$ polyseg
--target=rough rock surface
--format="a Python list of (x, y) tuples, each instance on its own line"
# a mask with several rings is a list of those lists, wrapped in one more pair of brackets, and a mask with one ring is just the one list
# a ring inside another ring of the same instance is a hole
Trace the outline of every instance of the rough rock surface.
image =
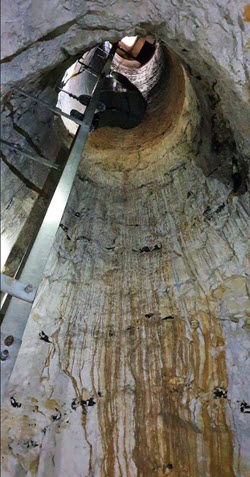
[(123, 33), (130, 34), (148, 32), (155, 34), (159, 40), (163, 41), (190, 66), (194, 75), (200, 75), (203, 80), (213, 84), (221, 99), (224, 111), (236, 132), (240, 148), (250, 153), (247, 144), (247, 120), (249, 112), (247, 108), (248, 65), (246, 57), (249, 52), (249, 30), (246, 3), (242, 0), (236, 1), (230, 0), (226, 3), (213, 0), (209, 2), (191, 1), (180, 2), (173, 0), (150, 1), (136, 0), (128, 2), (103, 0), (95, 2), (68, 1), (63, 3), (56, 1), (51, 2), (45, 1), (42, 7), (39, 0), (29, 2), (9, 2), (2, 27), (2, 55), (4, 63), (2, 67), (3, 83), (8, 88), (12, 84), (18, 82), (31, 84), (43, 74), (53, 69), (67, 59), (69, 55), (76, 54), (106, 39), (113, 40), (121, 38)]
[[(90, 137), (60, 228), (24, 334), (22, 346), (6, 393), (3, 409), (3, 431), (2, 473), (4, 477), (58, 477), (63, 475), (101, 477), (164, 477), (245, 477), (249, 475), (249, 365), (248, 348), (249, 318), (247, 242), (248, 206), (245, 183), (236, 194), (232, 194), (232, 158), (237, 157), (242, 175), (245, 170), (249, 144), (247, 134), (247, 33), (249, 14), (244, 2), (137, 1), (59, 2), (8, 2), (2, 28), (3, 63), (2, 68), (4, 95), (15, 85), (32, 90), (52, 104), (56, 102), (55, 85), (77, 54), (106, 39), (113, 41), (127, 34), (152, 33), (173, 52), (170, 79), (166, 83), (161, 79), (162, 91), (145, 122), (133, 131), (99, 130)], [(59, 122), (31, 101), (8, 95), (4, 97), (3, 135), (59, 161), (69, 145), (69, 138)], [(4, 237), (10, 248), (16, 243), (41, 197), (41, 190), (48, 179), (43, 168), (10, 154), (4, 149)], [(157, 136), (162, 118), (173, 118), (173, 125)], [(183, 74), (179, 59), (186, 70)]]
[[(247, 384), (247, 328), (246, 313), (249, 308), (246, 285), (247, 268), (245, 239), (247, 224), (244, 202), (238, 198), (227, 204), (228, 189), (214, 179), (206, 179), (192, 161), (192, 152), (176, 151), (175, 167), (162, 169), (155, 182), (116, 190), (102, 184), (100, 169), (95, 181), (88, 176), (88, 166), (83, 164), (63, 220), (67, 233), (60, 228), (24, 337), (23, 343), (12, 377), (3, 415), (8, 459), (4, 458), (3, 475), (51, 475), (137, 476), (167, 475), (167, 465), (172, 464), (174, 476), (247, 476), (247, 421), (249, 417), (243, 403), (249, 403)], [(41, 331), (49, 338), (49, 343), (41, 339)], [(21, 407), (13, 407), (12, 396)]]

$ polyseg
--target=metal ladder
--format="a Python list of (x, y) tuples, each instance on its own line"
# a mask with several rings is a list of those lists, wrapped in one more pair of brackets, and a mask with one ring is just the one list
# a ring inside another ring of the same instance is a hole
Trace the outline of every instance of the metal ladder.
[[(1, 336), (1, 392), (3, 393), (12, 372), (22, 341), (22, 337), (36, 294), (39, 284), (43, 276), (44, 269), (48, 258), (70, 194), (82, 155), (98, 102), (104, 78), (109, 73), (111, 65), (117, 46), (115, 43), (111, 48), (103, 66), (98, 74), (98, 79), (94, 88), (91, 99), (85, 111), (84, 116), (82, 121), (77, 120), (71, 116), (64, 113), (58, 108), (54, 108), (47, 104), (22, 91), (19, 90), (20, 93), (42, 104), (51, 110), (56, 114), (67, 117), (76, 122), (79, 126), (72, 143), (67, 161), (44, 218), (22, 272), (18, 281), (1, 273), (1, 291), (12, 296), (2, 323)], [(5, 145), (14, 149), (37, 162), (50, 167), (55, 167), (53, 164), (38, 155), (17, 147), (6, 141), (2, 140)], [(11, 341), (11, 346), (10, 350), (4, 349)]]

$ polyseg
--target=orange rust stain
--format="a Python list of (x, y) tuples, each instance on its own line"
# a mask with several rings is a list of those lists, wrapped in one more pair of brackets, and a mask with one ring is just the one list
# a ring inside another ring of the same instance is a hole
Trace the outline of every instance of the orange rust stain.
[(35, 477), (37, 474), (39, 464), (40, 456), (38, 456), (35, 460), (31, 461), (29, 468), (29, 470), (31, 474), (32, 477)]
[(53, 410), (60, 407), (57, 402), (56, 400), (52, 399), (47, 399), (44, 404), (44, 406), (46, 409)]
[(250, 38), (249, 38), (244, 46), (244, 50), (246, 50), (250, 48)]
[[(101, 403), (98, 417), (102, 441), (103, 462), (100, 476), (116, 477), (116, 464), (120, 469), (119, 454), (125, 462), (124, 475), (131, 477), (135, 475), (128, 466), (132, 457), (137, 470), (137, 475), (145, 477), (162, 477), (166, 475), (173, 477), (199, 476), (205, 474), (214, 477), (219, 468), (221, 475), (234, 477), (232, 466), (233, 454), (232, 436), (226, 422), (224, 400), (216, 403), (213, 397), (213, 388), (217, 382), (226, 387), (227, 383), (224, 351), (218, 352), (216, 360), (212, 359), (211, 351), (219, 346), (223, 348), (224, 342), (220, 325), (216, 316), (210, 312), (198, 311), (191, 319), (196, 318), (199, 326), (192, 330), (193, 342), (187, 339), (186, 327), (182, 320), (160, 326), (158, 321), (147, 321), (142, 333), (143, 321), (138, 319), (138, 309), (137, 298), (134, 294), (131, 298), (131, 325), (135, 327), (129, 330), (124, 338), (125, 333), (121, 310), (116, 315), (116, 329), (111, 339), (107, 336), (102, 340), (97, 339), (93, 346), (93, 363), (91, 374), (94, 389), (96, 385), (94, 367), (97, 373), (98, 388), (106, 391)], [(196, 400), (200, 407), (198, 422), (199, 428), (193, 423), (190, 408), (191, 401)], [(125, 386), (126, 390), (121, 391), (121, 376), (128, 373), (133, 377), (133, 389)], [(207, 458), (201, 462), (196, 452), (197, 446), (203, 446)], [(122, 424), (124, 440), (120, 449), (118, 439), (119, 433), (118, 422), (120, 418)], [(106, 321), (107, 329), (111, 329), (111, 312)], [(130, 424), (128, 414), (132, 408), (133, 419)], [(204, 337), (199, 341), (198, 327)], [(193, 375), (193, 381), (189, 383), (188, 374)], [(182, 404), (184, 394), (186, 405)], [(131, 436), (128, 442), (125, 436)]]
[(36, 398), (28, 396), (27, 399), (33, 403), (37, 403), (38, 402)]
[[(102, 352), (96, 355), (104, 358), (104, 376), (100, 375), (98, 379), (106, 389), (105, 399), (102, 403), (102, 411), (99, 415), (99, 422), (102, 435), (104, 462), (101, 473), (102, 477), (108, 475), (115, 476), (115, 462), (118, 462), (119, 449), (117, 445), (118, 428), (117, 423), (122, 408), (117, 385), (120, 381), (121, 363), (131, 372), (135, 385), (129, 396), (125, 395), (122, 401), (126, 409), (133, 408), (134, 445), (132, 452), (132, 458), (136, 466), (138, 474), (144, 477), (161, 477), (165, 475), (183, 477), (187, 475), (195, 477), (205, 474), (214, 477), (219, 468), (222, 475), (233, 477), (232, 460), (233, 449), (231, 432), (226, 423), (224, 402), (215, 403), (211, 392), (217, 381), (226, 387), (227, 383), (224, 352), (219, 352), (216, 361), (212, 359), (211, 350), (218, 345), (223, 346), (224, 342), (220, 326), (215, 315), (199, 311), (197, 316), (204, 341), (199, 341), (197, 331), (193, 329), (193, 342), (191, 347), (186, 337), (185, 325), (181, 322), (168, 326), (167, 333), (160, 331), (160, 327), (149, 322), (142, 335), (141, 327), (129, 332), (126, 344), (122, 341), (121, 332), (116, 335), (113, 346), (104, 341), (102, 345)], [(201, 404), (200, 423), (200, 430), (196, 430), (191, 418), (189, 404), (194, 398)], [(199, 441), (203, 445), (208, 458), (201, 464), (197, 459), (196, 449)], [(124, 436), (132, 433), (125, 415), (123, 419)], [(127, 457), (128, 450), (126, 440), (123, 443), (122, 455)], [(189, 385), (187, 377), (190, 371), (194, 376), (194, 382)], [(189, 397), (183, 410), (182, 399), (185, 392)], [(125, 475), (130, 476), (128, 455)], [(101, 368), (101, 362), (97, 359), (96, 366)], [(136, 306), (131, 308), (136, 316)], [(190, 418), (182, 418), (183, 413)], [(215, 337), (210, 333), (213, 328)], [(173, 465), (172, 471), (167, 465)]]
[[(156, 312), (151, 320), (146, 319), (142, 312), (147, 301), (143, 283), (139, 291), (135, 276), (130, 272), (130, 321), (125, 323), (123, 305), (124, 299), (122, 286), (114, 305), (112, 275), (108, 277), (111, 293), (107, 295), (106, 313), (101, 316), (88, 344), (91, 350), (91, 367), (90, 376), (98, 417), (102, 457), (100, 477), (115, 477), (119, 474), (125, 477), (165, 477), (199, 477), (203, 475), (233, 477), (233, 455), (232, 434), (226, 423), (225, 400), (213, 399), (213, 387), (219, 385), (227, 388), (227, 382), (223, 334), (217, 316), (210, 312), (207, 302), (200, 298), (199, 307), (188, 311), (191, 335), (188, 339), (188, 324), (182, 318), (182, 313), (169, 293), (168, 314), (177, 317), (170, 321), (162, 321)], [(71, 380), (75, 395), (80, 400), (84, 397), (84, 352), (86, 333), (81, 316), (72, 313), (62, 330), (65, 339), (58, 341), (59, 329), (52, 335), (53, 343), (45, 364), (50, 368), (50, 362), (57, 348), (60, 370)], [(96, 449), (92, 439), (88, 434), (88, 414), (84, 408), (79, 421), (83, 429), (82, 438), (89, 447), (89, 476), (92, 470)], [(207, 297), (212, 303), (220, 298), (224, 291), (223, 285)], [(159, 268), (166, 281), (170, 280), (163, 260), (159, 259)], [(49, 399), (46, 408), (57, 407), (55, 399)], [(158, 307), (157, 297), (155, 293), (155, 305), (151, 302), (152, 310)], [(153, 290), (155, 285), (152, 273), (150, 284)], [(196, 416), (195, 421), (192, 409), (195, 402)], [(98, 400), (98, 391), (104, 394)]]
[(246, 5), (246, 6), (244, 10), (243, 16), (245, 21), (248, 22), (250, 22), (250, 4)]
[(229, 203), (232, 203), (233, 199), (233, 198), (237, 197), (237, 194), (236, 194), (232, 192), (233, 193), (230, 193), (227, 199), (228, 204)]

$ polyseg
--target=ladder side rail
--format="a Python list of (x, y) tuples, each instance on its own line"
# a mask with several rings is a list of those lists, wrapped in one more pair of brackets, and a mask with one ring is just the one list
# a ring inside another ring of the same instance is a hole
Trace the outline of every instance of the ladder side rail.
[[(25, 265), (20, 277), (21, 283), (32, 283), (34, 288), (38, 287), (43, 276), (44, 270), (54, 242), (57, 231), (69, 197), (82, 155), (89, 131), (98, 102), (103, 81), (110, 69), (111, 63), (116, 50), (116, 43), (111, 50), (107, 60), (102, 69), (100, 78), (97, 82), (93, 92), (92, 98), (86, 109), (82, 124), (78, 129), (71, 146), (69, 157), (62, 174), (43, 221)], [(4, 392), (15, 364), (16, 358), (22, 342), (22, 337), (32, 306), (32, 304), (13, 297), (8, 307), (3, 321), (1, 333), (1, 342), (3, 342), (5, 337), (9, 335), (14, 336), (17, 344), (6, 361), (1, 362), (1, 366), (6, 367), (2, 371), (1, 376), (2, 382), (1, 391)]]

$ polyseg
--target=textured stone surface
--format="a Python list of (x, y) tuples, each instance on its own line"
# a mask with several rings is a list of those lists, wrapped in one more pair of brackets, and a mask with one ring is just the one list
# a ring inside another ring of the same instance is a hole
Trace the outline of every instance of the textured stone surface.
[(2, 56), (5, 61), (2, 69), (3, 83), (10, 84), (20, 81), (27, 84), (64, 61), (68, 56), (82, 51), (88, 47), (107, 39), (114, 40), (122, 37), (123, 33), (146, 32), (153, 33), (162, 40), (190, 66), (194, 74), (213, 84), (220, 95), (225, 113), (237, 133), (237, 138), (240, 148), (249, 152), (246, 140), (248, 111), (247, 104), (248, 65), (246, 59), (249, 49), (248, 38), (249, 28), (247, 19), (244, 15), (245, 2), (241, 0), (236, 3), (232, 0), (222, 4), (214, 0), (208, 3), (183, 1), (180, 5), (179, 1), (135, 1), (131, 2), (115, 1), (81, 2), (73, 1), (61, 4), (60, 2), (43, 2), (43, 8), (38, 0), (31, 2), (9, 2), (2, 32), (3, 37)]
[[(104, 129), (90, 136), (62, 223), (67, 229), (60, 228), (24, 335), (22, 346), (5, 397), (3, 409), (2, 452), (3, 477), (58, 477), (63, 475), (101, 477), (163, 477), (245, 477), (249, 475), (249, 385), (248, 337), (249, 329), (247, 279), (249, 272), (247, 253), (248, 200), (244, 184), (238, 194), (232, 194), (232, 158), (236, 155), (242, 168), (249, 150), (247, 132), (247, 41), (248, 15), (244, 2), (143, 1), (57, 2), (48, 2), (9, 2), (3, 24), (3, 92), (9, 91), (14, 84), (31, 89), (52, 104), (56, 102), (55, 86), (76, 54), (106, 39), (112, 41), (124, 35), (143, 32), (154, 34), (174, 52), (168, 82), (161, 77), (144, 123), (133, 131)], [(55, 160), (70, 142), (61, 122), (33, 103), (15, 96), (4, 98), (3, 135)], [(46, 172), (40, 167), (10, 154), (5, 149), (3, 226), (6, 240), (12, 247), (29, 218), (46, 180)], [(16, 177), (14, 167), (25, 177)], [(186, 71), (182, 72), (178, 59), (182, 61)]]
[[(23, 475), (136, 476), (167, 475), (167, 464), (172, 464), (174, 476), (247, 476), (247, 414), (241, 411), (241, 402), (249, 402), (245, 316), (248, 306), (245, 279), (247, 272), (245, 235), (247, 224), (244, 204), (237, 197), (230, 206), (226, 203), (228, 190), (214, 179), (205, 179), (188, 154), (182, 155), (181, 147), (178, 151), (180, 164), (171, 174), (166, 167), (169, 180), (167, 184), (163, 168), (156, 182), (145, 186), (111, 189), (102, 184), (100, 170), (95, 181), (88, 179), (88, 168), (83, 164), (72, 194), (63, 222), (68, 228), (67, 234), (60, 229), (24, 337), (23, 343), (10, 384), (3, 417), (8, 436), (8, 458), (4, 463), (4, 475)], [(42, 330), (49, 338), (50, 344), (38, 338)], [(8, 399), (13, 396), (21, 408), (13, 407)], [(223, 204), (227, 205), (220, 212), (216, 212)], [(209, 205), (211, 214), (204, 213)]]
[[(215, 1), (204, 4), (199, 2), (142, 1), (134, 2), (109, 1), (87, 2), (43, 2), (43, 7), (38, 1), (26, 2), (9, 2), (2, 20), (2, 94), (10, 91), (13, 85), (34, 89), (38, 95), (47, 86), (42, 96), (55, 105), (56, 95), (52, 89), (65, 71), (72, 55), (81, 52), (105, 39), (114, 40), (126, 34), (145, 32), (151, 32), (172, 49), (179, 57), (185, 66), (197, 90), (203, 99), (212, 97), (219, 98), (219, 107), (226, 119), (232, 127), (229, 137), (236, 140), (238, 150), (246, 156), (250, 155), (248, 130), (249, 116), (247, 86), (248, 70), (247, 55), (249, 51), (248, 38), (249, 23), (244, 15), (245, 4), (242, 0), (236, 4), (233, 0), (224, 5)], [(53, 160), (59, 151), (59, 146), (49, 124), (47, 129), (45, 124), (51, 122), (51, 114), (41, 108), (34, 108), (35, 104), (17, 95), (12, 95), (11, 99), (5, 95), (3, 102), (5, 110), (2, 121), (2, 136), (24, 146), (27, 140), (29, 145)], [(31, 197), (29, 187), (23, 185), (23, 181), (12, 176), (10, 180), (22, 207), (13, 231), (8, 231), (5, 237), (6, 243), (15, 242), (39, 192), (39, 180), (34, 182), (38, 188)], [(3, 192), (3, 209), (9, 205), (9, 192)], [(44, 169), (36, 167), (32, 177), (44, 175)], [(9, 162), (16, 166), (16, 156), (8, 153)], [(19, 161), (17, 169), (26, 168), (27, 163)], [(8, 209), (8, 214), (12, 215), (11, 208), (16, 206), (16, 198)], [(13, 124), (20, 126), (22, 130), (13, 128)], [(210, 127), (207, 121), (205, 131)], [(48, 143), (48, 133), (51, 138)]]

